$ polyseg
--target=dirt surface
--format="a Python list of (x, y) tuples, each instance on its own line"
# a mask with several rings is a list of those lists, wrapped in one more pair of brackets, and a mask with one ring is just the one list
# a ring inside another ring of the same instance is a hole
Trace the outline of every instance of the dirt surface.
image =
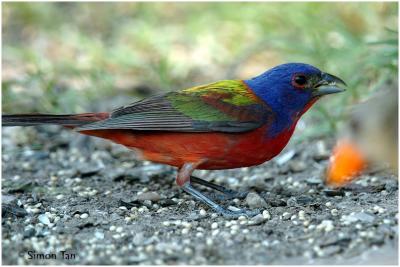
[[(397, 264), (398, 230), (398, 186), (396, 177), (382, 171), (368, 174), (358, 181), (340, 190), (332, 190), (325, 187), (321, 180), (333, 142), (329, 139), (313, 140), (299, 144), (291, 144), (274, 160), (256, 167), (222, 171), (196, 171), (198, 176), (233, 189), (251, 192), (246, 199), (222, 201), (225, 206), (260, 208), (262, 214), (252, 218), (226, 219), (213, 213), (209, 208), (195, 201), (174, 184), (175, 170), (169, 167), (135, 160), (132, 152), (120, 146), (94, 138), (87, 138), (56, 127), (22, 128), (3, 128), (2, 181), (2, 255), (4, 264), (344, 264)], [(208, 195), (214, 192), (202, 188)]]

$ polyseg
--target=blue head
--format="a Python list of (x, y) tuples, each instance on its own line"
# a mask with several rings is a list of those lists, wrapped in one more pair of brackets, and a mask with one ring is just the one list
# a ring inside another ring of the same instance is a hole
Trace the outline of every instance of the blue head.
[(277, 119), (272, 126), (270, 134), (275, 135), (291, 125), (295, 121), (297, 121), (304, 112), (320, 97), (325, 95), (344, 91), (336, 85), (339, 84), (346, 85), (341, 79), (332, 75), (325, 73), (310, 65), (302, 63), (287, 63), (275, 67), (254, 78), (244, 81), (253, 91), (260, 98), (275, 112)]

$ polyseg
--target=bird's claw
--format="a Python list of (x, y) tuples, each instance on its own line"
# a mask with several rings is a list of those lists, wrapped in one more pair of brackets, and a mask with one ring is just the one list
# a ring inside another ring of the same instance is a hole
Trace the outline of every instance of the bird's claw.
[(260, 210), (250, 210), (242, 209), (234, 210), (225, 209), (221, 207), (221, 208), (217, 210), (217, 212), (226, 218), (239, 218), (240, 216), (244, 216), (247, 218), (253, 217), (259, 214), (260, 214)]
[(245, 199), (248, 194), (248, 192), (240, 192), (232, 190), (229, 190), (229, 192), (224, 192), (223, 195), (219, 194), (212, 194), (211, 197), (215, 200), (219, 201), (223, 201), (235, 199)]

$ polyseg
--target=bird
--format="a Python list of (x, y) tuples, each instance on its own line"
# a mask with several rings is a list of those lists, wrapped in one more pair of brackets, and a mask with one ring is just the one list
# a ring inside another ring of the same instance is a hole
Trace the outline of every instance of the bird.
[(178, 91), (173, 91), (157, 95), (117, 108), (110, 112), (53, 115), (55, 114), (14, 114), (2, 115), (2, 126), (32, 126), (46, 124), (54, 124), (63, 126), (81, 134), (103, 138), (122, 145), (135, 151), (141, 159), (177, 167), (176, 184), (191, 196), (207, 205), (216, 212), (226, 217), (252, 216), (258, 212), (244, 209), (231, 210), (224, 207), (195, 188), (192, 184), (199, 184), (221, 192), (228, 197), (244, 196), (240, 193), (191, 175), (194, 170), (219, 170), (255, 166), (270, 160), (280, 153), (289, 141), (301, 116), (322, 96), (345, 91), (345, 82), (337, 76), (323, 72), (314, 66), (303, 63), (285, 63), (272, 68), (251, 79), (237, 80), (223, 80)]
[(387, 86), (373, 95), (367, 100), (353, 107), (350, 113), (348, 122), (343, 132), (337, 142), (332, 153), (325, 180), (325, 184), (331, 187), (343, 187), (359, 177), (362, 172), (372, 165), (377, 165), (386, 166), (388, 170), (397, 173), (398, 168), (398, 85), (393, 81), (391, 86)]

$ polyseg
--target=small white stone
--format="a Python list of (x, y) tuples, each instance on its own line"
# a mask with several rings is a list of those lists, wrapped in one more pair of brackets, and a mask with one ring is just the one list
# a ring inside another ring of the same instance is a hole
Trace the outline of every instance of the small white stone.
[(332, 216), (338, 216), (339, 213), (337, 209), (333, 209), (330, 211)]
[(334, 228), (333, 221), (329, 220), (323, 220), (317, 227), (318, 230), (324, 230), (325, 232), (329, 232), (333, 230)]
[(286, 220), (290, 218), (290, 213), (286, 212), (284, 212), (281, 217), (282, 217), (282, 219)]
[(40, 209), (38, 208), (34, 208), (30, 210), (32, 211), (31, 212), (35, 214), (40, 213)]
[(200, 238), (204, 236), (205, 235), (201, 232), (197, 232), (196, 234), (197, 235), (195, 236)]
[(120, 233), (123, 232), (123, 228), (124, 227), (120, 226), (115, 229), (116, 231), (116, 232)]
[(86, 213), (84, 213), (80, 215), (81, 220), (82, 219), (85, 219), (89, 217), (90, 216)]
[(116, 234), (112, 236), (114, 239), (118, 239), (122, 237), (121, 236), (120, 234)]
[(387, 219), (384, 219), (383, 222), (385, 224), (391, 224), (391, 220)]
[(98, 239), (104, 239), (104, 233), (102, 232), (96, 231), (95, 233), (95, 237)]
[(203, 209), (200, 210), (200, 215), (202, 216), (206, 216), (207, 212)]
[(164, 221), (162, 224), (165, 226), (170, 226), (171, 225), (169, 221)]
[(332, 205), (332, 203), (330, 202), (328, 202), (324, 205), (327, 207), (331, 207)]
[(185, 235), (189, 233), (189, 229), (187, 228), (183, 228), (181, 232), (184, 236)]
[(263, 218), (267, 219), (267, 220), (271, 219), (271, 216), (268, 210), (264, 210), (262, 214)]
[(154, 245), (150, 244), (145, 247), (145, 251), (148, 253), (150, 253), (154, 251)]
[(183, 227), (188, 228), (190, 229), (192, 226), (192, 224), (188, 222), (182, 222)]
[(235, 230), (235, 231), (239, 229), (239, 226), (237, 225), (232, 225), (231, 228), (231, 230)]
[(243, 221), (247, 219), (246, 217), (242, 215), (243, 216), (239, 216), (238, 220), (241, 221)]
[(298, 216), (300, 220), (305, 220), (305, 211), (304, 210), (300, 210), (298, 213)]
[(109, 230), (111, 231), (115, 231), (116, 230), (116, 226), (112, 225), (113, 226), (110, 226)]
[(188, 255), (192, 254), (192, 252), (193, 252), (191, 248), (187, 247), (185, 247), (183, 252)]
[(217, 229), (218, 228), (218, 224), (219, 223), (215, 222), (211, 224), (211, 229)]
[(47, 215), (45, 214), (40, 214), (38, 217), (38, 219), (41, 223), (45, 225), (49, 225), (50, 223), (50, 221)]

